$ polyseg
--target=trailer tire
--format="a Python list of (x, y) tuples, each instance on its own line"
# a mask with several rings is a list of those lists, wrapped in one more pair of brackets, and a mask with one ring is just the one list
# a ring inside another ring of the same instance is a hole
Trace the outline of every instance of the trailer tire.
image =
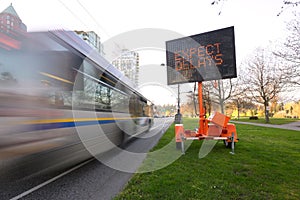
[(224, 140), (224, 144), (226, 148), (231, 148), (232, 142), (227, 142), (229, 141)]

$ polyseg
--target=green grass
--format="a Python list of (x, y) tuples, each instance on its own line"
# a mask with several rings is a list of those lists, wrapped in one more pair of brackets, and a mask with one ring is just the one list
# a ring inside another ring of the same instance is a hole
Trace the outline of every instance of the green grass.
[[(189, 199), (293, 199), (300, 199), (300, 180), (299, 176), (300, 172), (300, 132), (285, 130), (237, 124), (236, 126), (240, 141), (236, 146), (235, 155), (230, 155), (230, 149), (226, 149), (222, 142), (218, 142), (210, 153), (202, 159), (197, 158), (202, 141), (194, 141), (185, 154), (168, 166), (152, 172), (135, 174), (126, 187), (115, 199), (170, 199), (174, 200)], [(152, 151), (157, 151), (174, 139), (174, 126), (171, 126), (162, 138), (158, 144)], [(184, 119), (185, 128), (193, 128), (197, 126), (197, 119)], [(151, 156), (145, 160), (144, 165), (151, 160)]]
[[(270, 122), (269, 124), (281, 125), (286, 124), (293, 122), (299, 121), (299, 119), (285, 118), (270, 118)], [(255, 123), (259, 123), (266, 124), (266, 121), (264, 117), (259, 117), (259, 119), (257, 120), (250, 120), (249, 117), (245, 118), (244, 116), (243, 118), (237, 119), (231, 119), (234, 121), (250, 122)]]

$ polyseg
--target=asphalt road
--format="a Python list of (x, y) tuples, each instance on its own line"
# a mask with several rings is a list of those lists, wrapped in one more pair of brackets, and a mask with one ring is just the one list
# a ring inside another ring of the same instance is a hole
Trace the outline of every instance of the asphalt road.
[[(119, 193), (124, 187), (133, 174), (133, 173), (139, 166), (145, 157), (145, 154), (141, 154), (141, 156), (133, 162), (129, 161), (130, 165), (123, 168), (116, 169), (116, 167), (108, 166), (102, 163), (97, 159), (93, 158), (80, 165), (76, 166), (72, 169), (62, 171), (58, 174), (50, 174), (46, 176), (30, 179), (17, 181), (6, 186), (1, 185), (2, 190), (5, 186), (6, 193), (5, 191), (6, 196), (0, 197), (0, 199), (24, 199), (28, 200), (37, 199), (46, 199), (64, 200), (68, 199), (87, 200), (102, 200), (111, 199)], [(141, 138), (130, 141), (124, 148), (127, 152), (142, 153), (148, 152), (151, 148), (155, 146), (161, 137), (174, 120), (171, 118), (157, 118), (155, 121), (153, 126), (150, 131), (142, 135)], [(112, 156), (117, 158), (124, 155), (117, 151), (112, 151), (105, 155), (104, 161), (111, 159)]]

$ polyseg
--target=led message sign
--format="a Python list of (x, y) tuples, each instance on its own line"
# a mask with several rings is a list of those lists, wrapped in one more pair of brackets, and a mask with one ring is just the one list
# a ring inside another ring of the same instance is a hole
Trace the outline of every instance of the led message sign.
[(200, 82), (204, 81), (231, 78), (237, 77), (236, 68), (234, 33), (234, 26), (222, 29), (213, 31), (191, 36), (168, 41), (166, 43), (167, 69), (168, 85), (173, 84), (192, 82)]

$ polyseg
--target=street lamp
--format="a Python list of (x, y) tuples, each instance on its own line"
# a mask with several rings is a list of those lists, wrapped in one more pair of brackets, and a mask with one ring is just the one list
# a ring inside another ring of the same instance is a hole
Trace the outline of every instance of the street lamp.
[[(186, 92), (192, 95), (192, 99), (194, 107), (195, 115), (195, 116), (199, 115), (197, 113), (197, 109), (196, 105), (195, 96), (196, 94), (192, 91), (188, 91), (190, 92)], [(192, 112), (193, 118), (194, 116)]]
[[(177, 103), (177, 113), (175, 115), (175, 124), (182, 124), (182, 114), (180, 112), (180, 86), (178, 83), (177, 88), (177, 96), (178, 94)], [(159, 66), (165, 66), (165, 64), (163, 63)]]
[(180, 86), (179, 83), (177, 89), (179, 90), (177, 91), (178, 95), (177, 101), (178, 105), (176, 106), (178, 106), (177, 113), (175, 116), (175, 124), (182, 124), (182, 116), (180, 112)]

